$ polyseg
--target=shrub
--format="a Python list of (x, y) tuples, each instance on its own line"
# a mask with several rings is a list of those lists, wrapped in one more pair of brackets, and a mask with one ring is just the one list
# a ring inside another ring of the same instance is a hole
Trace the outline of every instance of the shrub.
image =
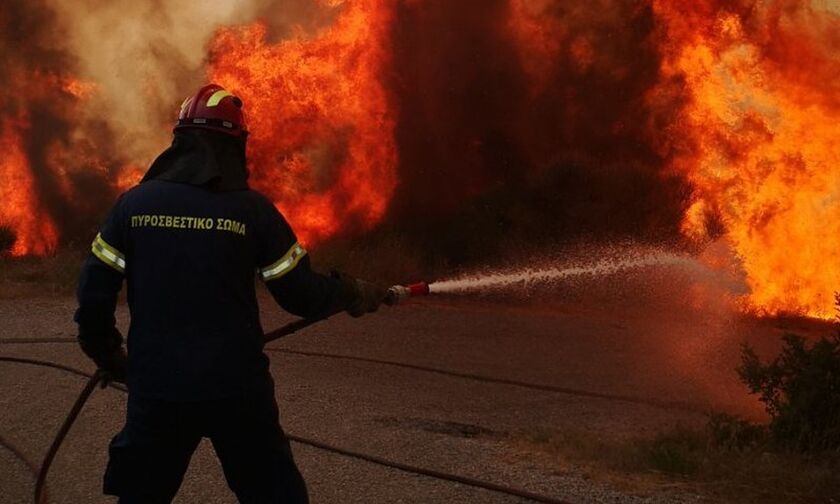
[(675, 476), (688, 476), (695, 475), (701, 467), (704, 449), (706, 445), (706, 441), (702, 433), (679, 427), (672, 431), (661, 433), (655, 439), (641, 443), (637, 448), (643, 464), (654, 471)]
[(755, 448), (764, 444), (767, 434), (767, 430), (764, 426), (758, 425), (738, 417), (723, 413), (711, 413), (706, 428), (708, 440), (712, 447), (728, 450), (742, 450)]
[[(782, 447), (808, 451), (840, 450), (840, 331), (834, 337), (821, 339), (809, 346), (803, 338), (790, 334), (784, 336), (784, 345), (780, 355), (766, 363), (762, 362), (754, 350), (746, 344), (743, 348), (741, 365), (736, 369), (742, 381), (747, 384), (753, 394), (758, 394), (770, 417), (769, 432), (771, 440)], [(836, 300), (840, 310), (840, 295)]]

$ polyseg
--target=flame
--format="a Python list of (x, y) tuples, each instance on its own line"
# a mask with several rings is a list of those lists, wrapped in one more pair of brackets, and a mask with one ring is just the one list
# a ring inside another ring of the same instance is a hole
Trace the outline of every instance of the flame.
[(840, 162), (840, 102), (838, 92), (840, 77), (840, 16), (806, 1), (793, 8), (789, 2), (769, 2), (741, 12), (708, 0), (688, 4), (658, 0), (652, 3), (662, 30), (664, 55), (661, 72), (666, 85), (652, 91), (652, 97), (665, 92), (674, 80), (682, 81), (687, 103), (665, 141), (672, 154), (671, 169), (684, 174), (693, 185), (696, 194), (683, 222), (683, 233), (694, 239), (711, 239), (715, 221), (720, 221), (725, 238), (732, 244), (744, 267), (750, 292), (747, 302), (752, 309), (772, 314), (789, 312), (829, 318), (833, 313), (833, 292), (840, 288)]
[[(68, 73), (50, 69), (13, 67), (9, 70), (10, 78), (0, 97), (0, 106), (6, 113), (0, 116), (0, 226), (9, 229), (14, 239), (10, 249), (0, 252), (11, 256), (44, 255), (54, 253), (60, 242), (62, 233), (60, 223), (71, 226), (79, 221), (78, 215), (95, 215), (101, 211), (100, 198), (85, 191), (96, 186), (88, 182), (106, 180), (112, 176), (100, 151), (99, 139), (91, 139), (82, 127), (82, 110), (96, 91), (96, 84), (75, 77)], [(70, 211), (74, 215), (63, 215), (63, 211)]]
[[(312, 0), (319, 8), (317, 20), (333, 19), (319, 30), (294, 29), (287, 39), (272, 41), (269, 22), (219, 28), (209, 43), (208, 78), (242, 95), (249, 113), (251, 183), (287, 214), (303, 241), (312, 246), (343, 231), (369, 231), (383, 219), (398, 185), (398, 141), (403, 148), (403, 180), (428, 183), (402, 185), (406, 202), (444, 180), (457, 188), (450, 198), (465, 203), (503, 186), (518, 201), (505, 216), (528, 227), (533, 187), (557, 183), (546, 172), (569, 163), (572, 180), (615, 182), (613, 173), (650, 176), (639, 183), (640, 220), (658, 212), (670, 230), (682, 214), (681, 232), (689, 241), (730, 245), (751, 291), (745, 298), (748, 309), (773, 314), (788, 312), (824, 317), (833, 315), (833, 292), (840, 287), (840, 154), (840, 9), (836, 0), (695, 0), (600, 0), (578, 4), (556, 0), (508, 0), (490, 3), (482, 15), (467, 19), (472, 7), (425, 0)], [(91, 178), (98, 188), (125, 190), (139, 180), (143, 159), (125, 159), (112, 151), (127, 130), (113, 126), (134, 114), (116, 114), (106, 98), (114, 83), (73, 78), (68, 59), (19, 57), (9, 65), (9, 85), (0, 94), (0, 223), (16, 234), (15, 255), (48, 253), (59, 242), (59, 230), (73, 234), (63, 208), (98, 218), (99, 206), (86, 203)], [(655, 185), (659, 177), (688, 183), (694, 189), (683, 215), (684, 188)], [(76, 124), (86, 103), (105, 108), (93, 110), (100, 123)], [(606, 213), (614, 206), (581, 200), (579, 212)], [(409, 51), (410, 41), (425, 42), (446, 30), (429, 50)], [(144, 94), (142, 80), (125, 79), (128, 94)], [(169, 102), (166, 93), (149, 93), (142, 106)], [(438, 160), (447, 179), (435, 179), (425, 167)], [(615, 200), (632, 191), (611, 190), (591, 194)], [(397, 103), (406, 111), (398, 129)], [(231, 24), (254, 18), (245, 15), (228, 19)]]
[[(58, 89), (70, 95), (72, 89), (82, 93), (84, 86), (79, 82), (54, 73), (12, 67), (8, 70), (10, 79), (0, 94), (0, 107), (6, 112), (0, 116), (0, 225), (12, 232), (14, 241), (9, 250), (0, 250), (0, 253), (13, 256), (44, 255), (54, 252), (59, 242), (59, 231), (54, 219), (45, 208), (42, 196), (39, 192), (38, 181), (30, 156), (31, 137), (36, 134), (27, 100), (38, 100), (52, 89)], [(62, 185), (62, 173), (54, 173), (58, 186)]]
[[(743, 301), (748, 310), (767, 314), (792, 313), (822, 317), (833, 316), (833, 292), (840, 289), (840, 265), (835, 258), (840, 245), (840, 102), (840, 8), (837, 2), (817, 0), (759, 2), (731, 0), (700, 0), (689, 3), (667, 0), (633, 3), (608, 0), (578, 6), (557, 0), (509, 0), (508, 32), (512, 35), (533, 94), (546, 93), (549, 77), (565, 59), (570, 63), (561, 68), (571, 76), (585, 72), (621, 78), (625, 64), (643, 68), (646, 47), (654, 47), (659, 61), (658, 81), (645, 91), (643, 101), (650, 126), (646, 135), (664, 163), (664, 175), (677, 175), (690, 184), (694, 193), (682, 219), (682, 232), (689, 240), (709, 244), (722, 237), (736, 252), (750, 291)], [(609, 37), (621, 39), (630, 31), (648, 25), (628, 20), (636, 13), (645, 14), (650, 9), (650, 35), (636, 49), (640, 61), (634, 62), (608, 42)], [(580, 109), (584, 90), (566, 78), (570, 97), (565, 104), (568, 110)], [(576, 129), (582, 129), (599, 111), (586, 111)], [(612, 149), (617, 151), (624, 125), (613, 139)], [(620, 90), (633, 100), (630, 82)]]
[(282, 210), (294, 225), (301, 240), (312, 245), (339, 232), (342, 227), (354, 224), (363, 230), (368, 230), (383, 218), (396, 184), (397, 152), (394, 137), (396, 116), (382, 83), (383, 72), (389, 61), (389, 24), (394, 3), (388, 0), (362, 0), (342, 3), (332, 0), (325, 5), (342, 9), (335, 22), (309, 38), (299, 30), (295, 36), (275, 44), (267, 42), (265, 25), (258, 23), (240, 28), (222, 28), (211, 43), (210, 79), (238, 93), (245, 100), (251, 134), (248, 145), (252, 185), (265, 194)]
[(23, 147), (23, 133), (28, 130), (28, 123), (23, 119), (16, 120), (6, 119), (0, 125), (0, 226), (8, 227), (14, 233), (15, 241), (8, 253), (13, 256), (36, 255), (44, 255), (54, 251), (58, 241), (58, 232), (53, 220), (41, 207), (35, 189), (35, 180)]
[(64, 79), (61, 85), (61, 89), (67, 93), (79, 99), (88, 98), (93, 95), (96, 90), (96, 84), (92, 82), (69, 77)]
[(112, 185), (119, 194), (127, 191), (137, 185), (143, 177), (147, 169), (142, 168), (138, 165), (132, 164), (128, 164), (121, 167), (116, 176), (112, 181)]

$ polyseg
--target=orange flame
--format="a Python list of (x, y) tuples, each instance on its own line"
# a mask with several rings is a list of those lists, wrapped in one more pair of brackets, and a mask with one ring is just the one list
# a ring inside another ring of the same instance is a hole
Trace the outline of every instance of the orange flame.
[[(601, 159), (601, 150), (617, 149), (616, 162), (624, 165), (624, 153), (615, 140), (646, 144), (638, 161), (633, 147), (626, 147), (629, 161), (661, 166), (686, 180), (695, 191), (682, 220), (682, 233), (700, 244), (723, 238), (737, 253), (750, 288), (748, 307), (771, 314), (789, 312), (825, 317), (833, 314), (833, 292), (840, 289), (840, 156), (840, 8), (835, 0), (750, 0), (640, 1), (602, 0), (579, 5), (559, 0), (507, 0), (506, 20), (487, 29), (500, 30), (515, 46), (532, 98), (546, 95), (545, 104), (561, 103), (562, 108), (535, 112), (530, 102), (516, 122), (532, 133), (540, 115), (570, 124), (545, 141), (525, 139), (539, 165), (553, 166), (553, 158)], [(311, 35), (299, 28), (291, 38), (272, 44), (263, 23), (219, 30), (210, 45), (209, 78), (242, 95), (250, 112), (252, 183), (286, 213), (304, 241), (312, 246), (346, 229), (368, 231), (383, 219), (397, 185), (396, 105), (401, 90), (386, 91), (387, 72), (404, 70), (392, 67), (392, 31), (398, 25), (396, 0), (313, 0), (335, 15), (335, 22)], [(12, 73), (11, 84), (0, 96), (0, 187), (0, 225), (12, 228), (17, 240), (11, 254), (46, 254), (57, 245), (60, 216), (47, 213), (61, 207), (38, 193), (45, 179), (64, 207), (82, 207), (78, 171), (94, 170), (115, 188), (125, 189), (137, 181), (142, 170), (123, 159), (102, 160), (95, 140), (74, 133), (53, 135), (41, 148), (45, 156), (29, 158), (37, 116), (28, 112), (49, 103), (63, 121), (74, 124), (76, 107), (98, 92), (97, 85), (74, 79), (58, 71), (33, 70)], [(602, 89), (622, 91), (602, 110), (589, 110), (585, 105), (597, 105)], [(615, 44), (615, 29), (639, 36), (630, 46)], [(594, 131), (608, 132), (589, 143), (577, 141)], [(630, 104), (622, 114), (612, 116), (609, 107)], [(627, 14), (638, 14), (642, 22), (626, 24)], [(629, 124), (637, 116), (656, 126)], [(581, 152), (564, 152), (582, 143)], [(12, 98), (24, 95), (21, 106)]]
[(35, 189), (35, 182), (22, 142), (22, 132), (28, 131), (28, 124), (23, 120), (7, 120), (0, 125), (0, 225), (7, 227), (15, 234), (15, 241), (8, 253), (13, 256), (36, 255), (44, 255), (54, 251), (58, 241), (58, 233), (52, 218), (41, 208)]
[[(0, 119), (0, 226), (10, 229), (15, 240), (10, 249), (0, 252), (14, 256), (47, 255), (55, 251), (62, 236), (57, 221), (66, 216), (56, 215), (64, 208), (72, 208), (80, 214), (91, 214), (99, 196), (83, 192), (78, 180), (108, 179), (111, 175), (94, 140), (87, 137), (81, 126), (82, 107), (96, 91), (96, 85), (61, 72), (38, 69), (11, 68), (12, 77), (4, 93), (0, 98), (0, 105), (10, 114)], [(73, 221), (74, 215), (64, 221)]]
[(340, 228), (352, 223), (366, 231), (382, 219), (396, 184), (397, 152), (394, 137), (395, 113), (382, 84), (382, 73), (389, 60), (388, 33), (393, 2), (386, 0), (359, 0), (345, 3), (336, 21), (310, 39), (301, 33), (274, 45), (266, 42), (266, 27), (259, 23), (237, 29), (227, 28), (220, 30), (212, 43), (210, 79), (240, 93), (251, 113), (249, 117), (249, 156), (253, 186), (267, 195), (289, 217), (302, 241), (312, 245), (337, 233)]
[[(658, 0), (653, 3), (662, 30), (664, 58), (661, 70), (663, 78), (671, 83), (681, 80), (688, 102), (665, 142), (673, 157), (671, 167), (686, 176), (696, 189), (696, 197), (683, 222), (684, 233), (693, 239), (708, 240), (715, 221), (742, 261), (751, 292), (747, 302), (752, 309), (772, 314), (790, 312), (828, 318), (833, 314), (833, 292), (840, 289), (840, 147), (840, 101), (838, 91), (840, 80), (840, 16), (807, 3), (792, 9), (790, 2), (768, 2), (743, 12), (727, 9), (710, 0), (688, 3)], [(668, 92), (670, 83), (652, 91), (651, 99)]]

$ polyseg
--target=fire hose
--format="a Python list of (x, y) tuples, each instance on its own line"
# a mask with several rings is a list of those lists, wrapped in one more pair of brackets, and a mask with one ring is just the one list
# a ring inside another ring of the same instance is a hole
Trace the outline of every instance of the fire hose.
[[(97, 386), (110, 386), (127, 393), (126, 387), (107, 382), (107, 375), (99, 369), (92, 376), (71, 367), (38, 360), (10, 357), (0, 357), (0, 361), (12, 362), (50, 367), (89, 378), (59, 429), (43, 461), (38, 469), (34, 495), (34, 504), (44, 504), (46, 497), (46, 481), (50, 467), (67, 435), (90, 397)], [(466, 485), (533, 501), (551, 504), (569, 504), (564, 501), (519, 489), (435, 470), (422, 468), (388, 460), (375, 456), (335, 447), (328, 444), (288, 434), (289, 439), (298, 443), (402, 471)], [(389, 289), (386, 304), (395, 305), (409, 298), (429, 294), (429, 287), (424, 282), (407, 286), (394, 286)], [(302, 319), (287, 324), (263, 336), (266, 343), (285, 337), (324, 320), (327, 317), (318, 319)], [(21, 452), (0, 437), (0, 443), (8, 448), (33, 471), (35, 467)]]

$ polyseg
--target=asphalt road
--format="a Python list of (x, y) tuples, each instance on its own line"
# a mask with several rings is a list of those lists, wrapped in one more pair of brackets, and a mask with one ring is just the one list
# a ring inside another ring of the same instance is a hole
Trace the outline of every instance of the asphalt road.
[[(508, 485), (578, 503), (601, 502), (698, 502), (699, 497), (674, 489), (636, 495), (570, 467), (565, 471), (539, 457), (530, 457), (513, 448), (508, 437), (541, 430), (568, 427), (616, 437), (646, 435), (674, 425), (701, 425), (706, 411), (716, 409), (757, 417), (762, 411), (733, 376), (741, 342), (750, 341), (769, 353), (776, 347), (782, 330), (820, 331), (808, 322), (760, 323), (739, 316), (715, 293), (693, 292), (683, 278), (668, 278), (649, 289), (631, 277), (617, 289), (609, 280), (591, 288), (555, 293), (550, 300), (519, 296), (509, 303), (502, 299), (431, 298), (355, 320), (342, 315), (272, 344), (268, 348), (304, 353), (270, 352), (283, 424), (289, 433), (405, 463)], [(292, 446), (315, 503), (483, 503), (528, 502), (488, 491), (414, 475), (296, 444)], [(20, 447), (30, 459), (40, 460), (84, 380), (55, 370), (0, 362), (0, 436)], [(52, 503), (113, 503), (99, 493), (108, 440), (120, 428), (126, 398), (115, 390), (96, 391), (56, 459), (49, 481)], [(72, 298), (0, 300), (0, 338), (45, 338), (74, 335)], [(235, 503), (208, 443), (201, 443), (176, 503)], [(23, 464), (0, 447), (0, 503), (29, 503), (33, 479)], [(94, 371), (75, 345), (59, 344), (0, 344), (0, 355), (44, 359)], [(263, 323), (267, 330), (292, 320), (263, 297)], [(341, 355), (451, 371), (454, 375), (402, 366), (346, 359)], [(463, 374), (534, 384), (544, 389), (473, 379)], [(123, 306), (119, 317), (124, 328), (128, 317)]]

